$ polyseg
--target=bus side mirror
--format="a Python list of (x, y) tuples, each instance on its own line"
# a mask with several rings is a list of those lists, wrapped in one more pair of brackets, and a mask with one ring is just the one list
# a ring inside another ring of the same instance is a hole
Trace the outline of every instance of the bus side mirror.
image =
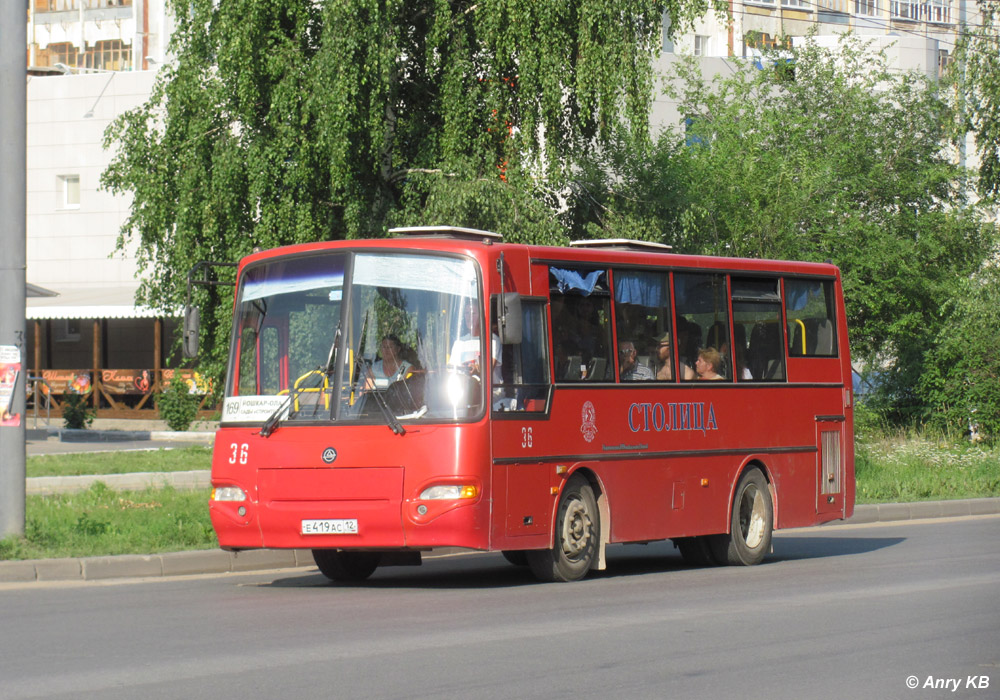
[(501, 294), (497, 296), (497, 311), (496, 316), (498, 323), (497, 331), (501, 344), (520, 344), (522, 340), (522, 316), (520, 294), (515, 292)]
[(200, 318), (199, 307), (187, 306), (184, 313), (184, 321), (182, 341), (183, 351), (184, 358), (195, 358), (198, 354)]

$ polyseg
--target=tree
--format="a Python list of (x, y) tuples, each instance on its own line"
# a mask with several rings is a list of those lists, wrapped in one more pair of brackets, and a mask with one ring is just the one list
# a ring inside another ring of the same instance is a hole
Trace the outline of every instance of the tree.
[(962, 25), (955, 53), (953, 78), (957, 85), (960, 109), (969, 130), (974, 133), (979, 163), (978, 191), (982, 196), (995, 200), (1000, 196), (1000, 23), (1000, 7), (991, 0), (976, 0), (979, 20)]
[[(640, 137), (646, 133), (652, 88), (651, 60), (658, 48), (663, 16), (678, 31), (711, 7), (724, 11), (723, 0), (325, 0), (191, 0), (172, 4), (177, 26), (170, 45), (176, 61), (162, 70), (147, 104), (124, 115), (111, 126), (104, 140), (117, 151), (101, 182), (112, 191), (132, 194), (134, 206), (120, 233), (119, 248), (137, 244), (143, 280), (139, 300), (158, 308), (175, 309), (183, 299), (185, 274), (199, 260), (235, 261), (255, 248), (316, 240), (379, 236), (392, 224), (441, 223), (494, 228), (516, 240), (562, 240), (557, 216), (568, 177), (582, 155), (609, 141), (618, 128)], [(230, 304), (214, 289), (198, 291), (206, 340), (202, 367), (218, 377), (225, 361)]]
[(941, 325), (934, 345), (928, 354), (926, 368), (917, 386), (917, 395), (930, 410), (927, 419), (955, 434), (970, 433), (995, 440), (1000, 436), (1000, 303), (1000, 267), (990, 262), (977, 274), (959, 282), (959, 293), (946, 304), (944, 311), (945, 322)]
[(857, 359), (882, 368), (881, 382), (895, 417), (923, 415), (926, 407), (913, 390), (926, 367), (925, 357), (946, 321), (944, 306), (958, 291), (958, 282), (979, 268), (990, 247), (994, 229), (984, 224), (982, 211), (969, 201), (966, 173), (956, 164), (949, 142), (955, 120), (941, 88), (922, 76), (894, 73), (883, 54), (877, 54), (849, 35), (834, 49), (824, 49), (811, 39), (790, 52), (772, 53), (760, 62), (742, 62), (732, 74), (705, 81), (696, 62), (681, 61), (668, 84), (686, 119), (683, 133), (673, 130), (663, 135), (647, 155), (632, 147), (632, 160), (603, 158), (611, 174), (589, 190), (601, 193), (602, 225), (630, 228), (636, 221), (681, 252), (835, 262), (842, 270), (853, 354)]

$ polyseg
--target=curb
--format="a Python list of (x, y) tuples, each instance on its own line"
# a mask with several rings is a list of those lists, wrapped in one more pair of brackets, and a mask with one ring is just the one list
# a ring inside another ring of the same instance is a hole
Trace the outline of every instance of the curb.
[(191, 470), (170, 472), (138, 472), (118, 474), (67, 476), (32, 477), (26, 479), (26, 495), (50, 495), (79, 492), (89, 489), (95, 482), (102, 482), (110, 489), (116, 491), (133, 491), (170, 486), (179, 490), (193, 490), (201, 488), (209, 489), (211, 485), (211, 470)]
[(81, 429), (59, 428), (44, 428), (26, 429), (26, 440), (45, 440), (53, 438), (65, 443), (79, 443), (147, 441), (170, 441), (201, 442), (210, 445), (214, 443), (215, 431), (134, 430), (104, 429)]
[(0, 562), (0, 582), (11, 583), (66, 581), (88, 581), (127, 578), (163, 577), (185, 575), (239, 572), (300, 567), (313, 565), (311, 550), (249, 550), (237, 553), (216, 549), (146, 555), (124, 555), (76, 558), (31, 560)]
[[(123, 555), (77, 558), (7, 561), (0, 561), (0, 583), (22, 583), (56, 581), (82, 581), (241, 572), (314, 566), (311, 550), (272, 550), (266, 549), (231, 552), (216, 549), (146, 555)], [(1000, 514), (1000, 497), (943, 501), (864, 505), (856, 506), (854, 515), (842, 524), (861, 524), (931, 518)], [(838, 523), (827, 523), (828, 528)]]
[(56, 430), (60, 442), (78, 443), (85, 442), (115, 442), (160, 440), (161, 441), (181, 441), (214, 443), (215, 432), (191, 431), (164, 431), (106, 430), (72, 429), (64, 428)]

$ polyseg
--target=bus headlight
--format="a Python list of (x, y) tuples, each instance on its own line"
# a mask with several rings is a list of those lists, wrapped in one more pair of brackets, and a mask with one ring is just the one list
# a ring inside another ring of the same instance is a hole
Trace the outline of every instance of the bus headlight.
[(225, 501), (228, 502), (241, 502), (247, 499), (246, 493), (239, 486), (224, 486), (222, 487), (216, 487), (212, 489), (211, 500), (219, 502)]
[(437, 485), (429, 487), (423, 490), (419, 496), (420, 500), (447, 500), (472, 499), (478, 497), (478, 488), (474, 485)]

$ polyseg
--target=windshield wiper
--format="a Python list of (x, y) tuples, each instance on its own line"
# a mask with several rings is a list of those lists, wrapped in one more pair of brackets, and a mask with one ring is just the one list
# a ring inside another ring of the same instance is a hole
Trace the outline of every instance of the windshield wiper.
[[(304, 391), (318, 388), (328, 381), (336, 365), (337, 350), (341, 334), (341, 326), (339, 321), (325, 366), (319, 366), (308, 374), (320, 377), (319, 383), (313, 384), (305, 383), (301, 386), (295, 388), (288, 396), (285, 401), (281, 403), (263, 424), (259, 433), (262, 437), (267, 438), (276, 430), (281, 420), (283, 413), (296, 403), (299, 397)], [(317, 410), (314, 406), (314, 415)]]
[[(369, 395), (373, 397), (376, 404), (382, 413), (387, 425), (395, 435), (405, 435), (406, 430), (388, 405), (382, 392), (373, 386), (369, 391)], [(367, 365), (358, 357), (355, 362), (359, 373), (359, 377), (368, 370)]]

